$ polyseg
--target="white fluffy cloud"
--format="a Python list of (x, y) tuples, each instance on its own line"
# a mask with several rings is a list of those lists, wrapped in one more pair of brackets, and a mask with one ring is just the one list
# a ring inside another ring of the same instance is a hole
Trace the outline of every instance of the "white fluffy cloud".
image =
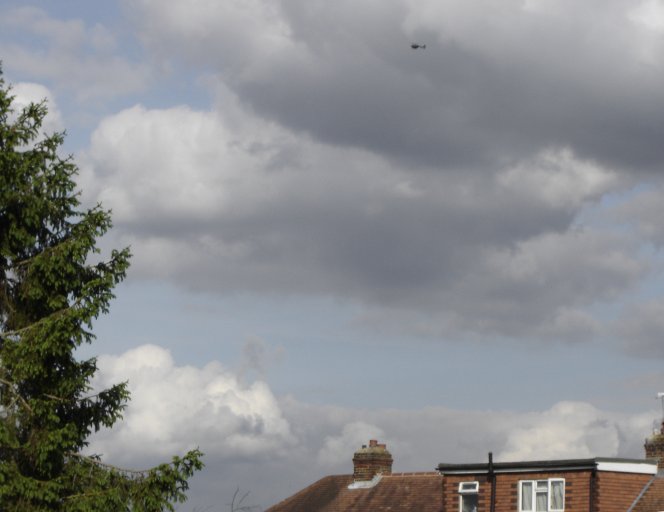
[(237, 215), (249, 209), (260, 209), (271, 194), (271, 187), (279, 186), (280, 174), (272, 177), (263, 174), (279, 155), (279, 136), (263, 141), (259, 138), (260, 132), (246, 139), (244, 133), (234, 133), (232, 125), (228, 126), (215, 113), (196, 111), (184, 106), (163, 110), (148, 110), (141, 106), (136, 106), (104, 120), (93, 134), (91, 148), (87, 155), (94, 168), (94, 175), (88, 175), (83, 187), (89, 195), (94, 195), (114, 210), (114, 217), (118, 223), (157, 222), (175, 223), (204, 222), (218, 215)]
[(177, 366), (167, 350), (154, 345), (143, 345), (118, 356), (101, 356), (98, 361), (99, 375), (93, 385), (99, 389), (128, 380), (132, 399), (125, 412), (123, 421), (110, 431), (103, 431), (96, 435), (90, 448), (94, 453), (102, 453), (112, 460), (121, 461), (153, 460), (181, 453), (197, 446), (211, 457), (256, 458), (280, 453), (294, 441), (287, 421), (284, 417), (274, 396), (265, 382), (257, 381), (247, 386), (240, 383), (235, 375), (214, 361), (203, 367)]
[(542, 460), (560, 458), (578, 458), (593, 457), (599, 454), (616, 455), (619, 449), (619, 436), (617, 423), (608, 420), (600, 411), (588, 404), (575, 402), (560, 402), (549, 410), (525, 419), (522, 425), (517, 426), (508, 434), (506, 445), (498, 455), (501, 460)]
[(504, 461), (519, 460), (542, 460), (607, 456), (616, 456), (634, 458), (644, 458), (646, 454), (642, 451), (642, 440), (651, 434), (651, 427), (656, 416), (655, 412), (637, 415), (619, 414), (600, 410), (590, 404), (581, 402), (561, 402), (540, 413), (528, 413), (521, 416), (507, 434), (506, 443), (498, 454), (498, 458)]

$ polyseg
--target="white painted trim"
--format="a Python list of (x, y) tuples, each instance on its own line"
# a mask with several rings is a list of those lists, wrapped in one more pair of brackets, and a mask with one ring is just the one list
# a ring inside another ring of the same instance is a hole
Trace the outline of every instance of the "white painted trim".
[[(593, 465), (575, 466), (561, 466), (557, 467), (545, 466), (536, 466), (524, 468), (509, 468), (493, 469), (495, 474), (531, 473), (559, 472), (585, 470), (591, 470), (595, 468), (594, 463)], [(474, 470), (455, 470), (447, 471), (443, 469), (438, 471), (442, 475), (471, 475), (488, 474), (488, 469)]]
[(657, 474), (657, 464), (651, 463), (635, 463), (613, 462), (603, 462), (601, 461), (597, 463), (597, 470), (602, 471), (630, 473), (649, 474), (653, 475)]
[[(478, 493), (479, 491), (479, 481), (463, 481), (459, 483), (458, 492), (461, 494), (465, 494)], [(473, 484), (473, 487), (470, 489), (462, 489), (462, 487), (466, 484)]]

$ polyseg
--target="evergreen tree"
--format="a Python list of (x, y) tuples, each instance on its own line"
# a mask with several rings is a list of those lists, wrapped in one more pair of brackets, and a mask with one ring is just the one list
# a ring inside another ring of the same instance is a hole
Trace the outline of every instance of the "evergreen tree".
[(56, 511), (127, 511), (140, 512), (174, 510), (173, 504), (184, 501), (188, 478), (203, 466), (198, 449), (147, 471), (128, 471), (103, 463), (99, 457), (83, 455), (89, 435), (118, 421), (130, 395), (125, 382), (93, 395), (89, 384), (97, 369), (95, 359), (77, 360), (74, 349), (93, 340), (92, 323), (100, 314), (107, 313), (114, 286), (125, 277), (130, 255), (128, 249), (113, 251), (108, 259), (99, 261), (97, 241), (111, 226), (110, 214), (99, 205), (89, 210), (82, 209), (74, 180), (78, 170), (71, 157), (62, 158), (57, 154), (65, 134), (39, 135), (47, 109), (44, 102), (16, 110), (10, 86), (6, 86), (0, 69), (0, 508), (3, 512)]

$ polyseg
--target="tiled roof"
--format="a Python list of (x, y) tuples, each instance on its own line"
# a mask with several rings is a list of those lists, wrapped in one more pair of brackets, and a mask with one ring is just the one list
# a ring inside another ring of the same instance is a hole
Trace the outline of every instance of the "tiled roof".
[(371, 488), (353, 489), (347, 488), (353, 481), (352, 475), (327, 476), (294, 495), (266, 510), (266, 512), (411, 512), (442, 512), (442, 476), (436, 472), (425, 473), (397, 473), (383, 476), (377, 484)]
[(655, 512), (664, 511), (664, 475), (660, 475), (654, 479), (635, 505), (631, 508), (631, 512)]

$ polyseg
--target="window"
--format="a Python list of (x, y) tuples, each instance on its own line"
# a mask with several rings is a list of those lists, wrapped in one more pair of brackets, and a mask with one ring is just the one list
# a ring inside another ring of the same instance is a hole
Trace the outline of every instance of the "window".
[(475, 481), (470, 482), (463, 482), (459, 483), (460, 505), (460, 512), (477, 512), (478, 508), (478, 502), (479, 482)]
[(541, 512), (564, 511), (564, 479), (549, 479), (547, 480), (532, 480), (519, 482), (519, 512)]

